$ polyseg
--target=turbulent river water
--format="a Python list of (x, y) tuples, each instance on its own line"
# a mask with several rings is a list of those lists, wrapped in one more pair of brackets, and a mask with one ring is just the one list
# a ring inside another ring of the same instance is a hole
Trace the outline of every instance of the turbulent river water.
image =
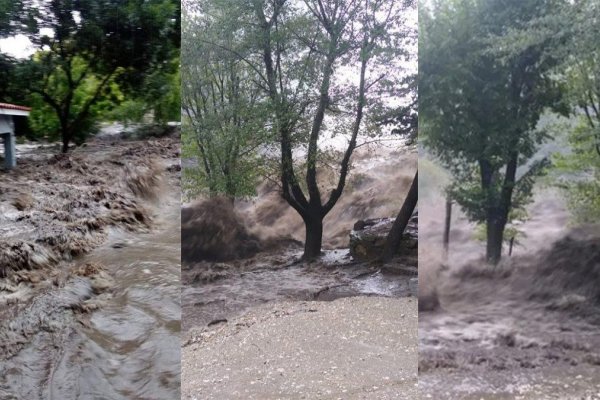
[(278, 254), (261, 254), (257, 258), (247, 261), (248, 270), (243, 267), (224, 264), (218, 264), (221, 268), (230, 269), (226, 277), (210, 282), (198, 282), (194, 277), (195, 269), (210, 267), (206, 264), (202, 265), (195, 265), (190, 269), (184, 270), (184, 285), (182, 289), (183, 329), (186, 330), (195, 326), (199, 327), (233, 318), (254, 306), (270, 302), (292, 300), (315, 300), (328, 301), (343, 297), (360, 296), (385, 296), (394, 297), (417, 296), (417, 278), (373, 267), (365, 263), (353, 263), (349, 257), (347, 250), (332, 250), (326, 252), (320, 261), (312, 264), (293, 263), (293, 259), (299, 259), (302, 251), (289, 251)]
[(161, 211), (156, 218), (156, 226), (148, 233), (135, 233), (113, 230), (103, 245), (75, 262), (103, 262), (115, 279), (112, 296), (106, 299), (99, 309), (77, 320), (73, 318), (67, 329), (48, 335), (37, 335), (35, 340), (0, 367), (5, 374), (0, 380), (0, 393), (2, 398), (91, 399), (164, 399), (179, 398), (180, 378), (180, 303), (180, 207), (179, 198), (167, 197), (155, 207)]
[[(282, 199), (278, 189), (267, 184), (259, 185), (257, 197), (235, 201), (235, 210), (200, 200), (185, 206), (183, 221), (184, 231), (183, 250), (194, 251), (201, 247), (210, 248), (216, 253), (244, 253), (239, 250), (248, 240), (233, 231), (247, 228), (257, 241), (272, 242), (296, 242), (296, 244), (267, 246), (266, 250), (250, 257), (242, 256), (233, 261), (221, 262), (200, 261), (201, 257), (184, 257), (182, 272), (182, 307), (184, 332), (193, 327), (201, 329), (232, 319), (251, 308), (265, 303), (295, 300), (317, 300), (328, 301), (343, 297), (362, 296), (381, 296), (398, 297), (417, 296), (416, 259), (398, 259), (388, 268), (352, 260), (348, 250), (349, 235), (356, 220), (395, 216), (401, 206), (415, 171), (417, 160), (416, 148), (410, 147), (380, 146), (371, 148), (365, 147), (356, 153), (352, 171), (343, 196), (324, 220), (323, 256), (313, 263), (298, 262), (302, 254), (300, 242), (304, 240), (304, 225), (298, 214)], [(337, 172), (324, 170), (319, 180), (326, 187), (336, 182)], [(414, 268), (414, 274), (400, 273), (397, 263)]]
[[(52, 187), (63, 185), (71, 199), (79, 192), (85, 197), (104, 183), (116, 193), (124, 193), (121, 174), (123, 160), (134, 167), (152, 155), (157, 161), (162, 179), (153, 199), (136, 199), (151, 222), (145, 229), (127, 229), (119, 223), (105, 228), (107, 236), (97, 235), (103, 242), (90, 251), (71, 260), (66, 259), (48, 269), (46, 277), (43, 270), (30, 272), (43, 275), (30, 283), (21, 284), (2, 293), (5, 300), (18, 299), (0, 305), (0, 399), (45, 399), (60, 400), (93, 399), (97, 400), (176, 399), (180, 397), (180, 274), (181, 270), (180, 189), (178, 175), (167, 168), (178, 163), (178, 139), (165, 138), (151, 143), (119, 142), (110, 146), (93, 143), (90, 151), (78, 150), (69, 159), (76, 167), (49, 170), (55, 175), (45, 178), (45, 171), (36, 166), (37, 159), (45, 160), (54, 155), (42, 149), (29, 156), (24, 154), (16, 174), (8, 174), (2, 179), (21, 185), (30, 184), (34, 206), (23, 213), (37, 224), (37, 216), (49, 212), (40, 205), (46, 195), (40, 189), (50, 193), (49, 202), (55, 201), (55, 211), (64, 206), (53, 197)], [(0, 231), (0, 238), (31, 240), (35, 232), (22, 223), (5, 192), (4, 203), (4, 222), (12, 229)], [(70, 215), (89, 210), (88, 219), (97, 217), (95, 202), (85, 199), (72, 202), (78, 206)], [(72, 272), (98, 265), (102, 273), (78, 274)], [(107, 285), (98, 292), (97, 276), (106, 277)], [(42, 219), (44, 230), (52, 226)], [(80, 169), (79, 164), (95, 170)], [(89, 179), (102, 179), (100, 183)]]
[[(445, 210), (443, 196), (430, 181), (435, 176), (422, 173), (420, 236), (419, 251), (420, 299), (439, 298), (438, 306), (419, 313), (419, 385), (423, 398), (442, 399), (527, 399), (536, 400), (559, 399), (600, 399), (600, 335), (598, 299), (598, 280), (600, 269), (598, 226), (580, 227), (570, 226), (569, 211), (560, 192), (550, 187), (536, 187), (533, 203), (528, 209), (529, 219), (518, 227), (524, 234), (510, 258), (505, 254), (501, 264), (493, 268), (483, 262), (484, 243), (475, 239), (475, 228), (457, 206), (453, 208), (449, 256), (443, 259), (442, 244)], [(426, 164), (420, 171), (427, 172), (432, 168)]]

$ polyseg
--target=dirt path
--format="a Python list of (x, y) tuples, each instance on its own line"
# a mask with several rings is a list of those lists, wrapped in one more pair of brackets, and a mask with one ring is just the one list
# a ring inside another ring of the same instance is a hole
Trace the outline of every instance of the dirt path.
[(182, 398), (190, 400), (229, 399), (346, 399), (417, 399), (417, 301), (412, 298), (354, 297), (340, 299), (330, 302), (284, 302), (254, 308), (244, 315), (214, 330), (191, 330), (182, 350)]

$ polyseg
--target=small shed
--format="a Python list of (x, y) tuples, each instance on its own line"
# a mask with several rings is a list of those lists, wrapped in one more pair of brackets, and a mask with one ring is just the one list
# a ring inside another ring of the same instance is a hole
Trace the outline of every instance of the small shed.
[(2, 137), (4, 146), (5, 169), (13, 169), (16, 165), (15, 133), (13, 117), (18, 116), (28, 116), (32, 108), (5, 103), (0, 103), (0, 137)]

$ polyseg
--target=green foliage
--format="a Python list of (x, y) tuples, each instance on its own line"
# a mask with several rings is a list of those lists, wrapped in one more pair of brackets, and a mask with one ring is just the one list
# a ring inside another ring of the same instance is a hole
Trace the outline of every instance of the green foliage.
[(108, 121), (117, 121), (121, 122), (126, 126), (131, 123), (141, 123), (148, 111), (148, 105), (143, 100), (136, 98), (128, 98), (117, 106), (104, 116)]
[[(36, 118), (38, 129), (54, 131), (58, 120), (65, 152), (70, 141), (82, 141), (102, 111), (106, 111), (124, 99), (114, 97), (116, 86), (120, 93), (126, 93), (135, 98), (145, 91), (148, 95), (159, 119), (173, 117), (177, 84), (171, 75), (176, 73), (177, 62), (167, 61), (177, 58), (179, 45), (180, 3), (174, 0), (85, 0), (81, 1), (65, 0), (42, 1), (32, 0), (22, 0), (22, 6), (11, 15), (8, 34), (25, 33), (40, 50), (29, 60), (19, 67), (19, 76), (28, 92), (33, 94), (33, 102), (43, 101), (48, 107), (41, 106), (41, 112), (48, 113), (51, 109), (56, 118), (48, 116)], [(152, 82), (147, 81), (146, 76), (152, 76)]]
[(0, 38), (9, 35), (13, 32), (14, 28), (15, 20), (18, 14), (18, 10), (19, 10), (23, 7), (22, 1), (18, 0), (0, 0)]
[(5, 102), (11, 102), (20, 103), (23, 99), (23, 88), (20, 87), (20, 82), (16, 78), (15, 73), (17, 61), (11, 57), (0, 53), (0, 101)]
[(501, 2), (490, 0), (453, 0), (435, 2), (432, 9), (423, 8), (420, 17), (419, 97), (421, 114), (421, 132), (426, 146), (452, 173), (454, 180), (449, 190), (452, 197), (463, 207), (470, 219), (482, 223), (493, 223), (504, 229), (512, 210), (524, 207), (530, 200), (534, 181), (547, 164), (546, 160), (528, 163), (538, 147), (548, 136), (545, 131), (537, 128), (540, 117), (547, 108), (564, 111), (561, 86), (552, 74), (560, 59), (550, 56), (546, 50), (552, 41), (529, 41), (526, 45), (510, 47), (505, 45), (506, 37), (514, 30), (525, 29), (551, 9), (563, 3), (559, 0), (510, 0)]
[[(231, 45), (237, 30), (225, 31), (222, 23), (231, 24), (230, 19), (214, 21), (206, 16), (199, 18), (193, 13), (184, 16), (182, 59), (182, 75), (184, 83), (182, 90), (182, 109), (184, 116), (182, 131), (182, 158), (191, 160), (184, 166), (182, 176), (184, 192), (191, 197), (202, 193), (212, 195), (224, 194), (230, 197), (253, 195), (260, 175), (265, 171), (265, 163), (259, 152), (264, 150), (271, 137), (267, 126), (268, 104), (254, 83), (258, 73), (231, 53), (205, 41), (212, 40), (222, 40)], [(221, 7), (217, 2), (206, 2), (202, 7)], [(201, 35), (204, 40), (197, 39)]]
[[(66, 96), (71, 96), (68, 118), (73, 121), (82, 114), (82, 110), (95, 94), (101, 84), (99, 78), (92, 74), (88, 74), (76, 88), (71, 92), (68, 82), (67, 72), (59, 68), (47, 77), (47, 94), (54, 98), (62, 98)], [(85, 117), (79, 119), (79, 123), (71, 129), (72, 140), (77, 144), (83, 143), (88, 136), (96, 133), (98, 129), (97, 122), (98, 118), (109, 110), (122, 99), (123, 95), (117, 84), (112, 81), (104, 85), (102, 92), (86, 113)], [(33, 92), (29, 97), (29, 103), (33, 109), (28, 120), (34, 137), (41, 137), (51, 140), (59, 140), (62, 132), (61, 122), (55, 110), (46, 102), (41, 94)], [(75, 58), (72, 63), (71, 73), (79, 75), (89, 67), (82, 58)], [(37, 53), (36, 57), (44, 58), (44, 53)]]
[(560, 80), (564, 95), (564, 106), (569, 106), (571, 117), (567, 122), (550, 127), (560, 135), (566, 134), (571, 152), (560, 151), (555, 157), (555, 175), (558, 175), (558, 185), (564, 190), (575, 219), (579, 222), (600, 221), (600, 215), (600, 138), (600, 74), (600, 34), (597, 17), (600, 13), (600, 3), (596, 0), (580, 0), (575, 2), (563, 2), (554, 7), (547, 9), (543, 15), (535, 19), (526, 27), (510, 31), (501, 42), (502, 48), (507, 52), (521, 51), (529, 46), (545, 44), (544, 59), (560, 59), (554, 73), (555, 77)]
[(169, 61), (170, 67), (152, 71), (144, 80), (144, 82), (140, 88), (134, 92), (128, 92), (124, 93), (124, 100), (120, 102), (115, 108), (105, 115), (106, 120), (118, 121), (126, 124), (131, 123), (139, 123), (151, 116), (155, 123), (163, 123), (173, 121), (180, 121), (181, 117), (181, 83), (179, 65), (179, 57), (176, 57)]
[(577, 222), (587, 223), (600, 221), (600, 154), (597, 149), (600, 136), (600, 129), (598, 125), (592, 127), (586, 117), (581, 116), (579, 125), (569, 133), (569, 142), (572, 148), (572, 152), (563, 155), (557, 154), (555, 158), (556, 169), (562, 173), (558, 181), (558, 186), (564, 189), (568, 204)]
[(576, 222), (600, 222), (600, 46), (600, 32), (596, 21), (590, 15), (600, 15), (600, 3), (592, 0), (586, 0), (577, 3), (569, 26), (574, 32), (565, 52), (571, 62), (565, 63), (563, 71), (567, 85), (569, 98), (573, 107), (574, 119), (579, 122), (570, 132), (568, 138), (572, 149), (571, 153), (557, 157), (557, 167), (569, 177), (561, 182)]

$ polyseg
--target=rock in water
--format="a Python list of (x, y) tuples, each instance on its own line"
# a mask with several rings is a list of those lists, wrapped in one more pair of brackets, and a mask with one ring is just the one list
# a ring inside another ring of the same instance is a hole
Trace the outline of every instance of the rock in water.
[[(351, 232), (349, 245), (350, 253), (354, 259), (367, 260), (373, 260), (381, 255), (385, 244), (386, 238), (394, 222), (395, 218), (377, 218), (373, 219), (360, 220), (355, 223), (354, 228)], [(398, 250), (398, 254), (409, 255), (417, 255), (418, 243), (418, 212), (415, 212), (409, 221), (404, 233)]]

